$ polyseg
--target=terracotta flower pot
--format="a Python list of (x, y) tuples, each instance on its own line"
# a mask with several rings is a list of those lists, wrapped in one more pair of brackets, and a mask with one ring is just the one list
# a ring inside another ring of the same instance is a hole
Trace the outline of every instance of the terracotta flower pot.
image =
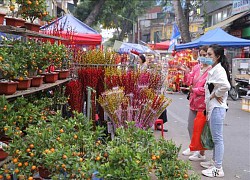
[[(0, 161), (1, 161), (7, 158), (9, 154), (2, 149), (1, 147), (0, 150)], [(1, 143), (6, 143), (4, 144), (8, 145), (10, 140), (12, 140), (7, 136), (2, 136), (0, 140)]]
[(27, 29), (32, 31), (39, 32), (41, 26), (39, 24), (35, 24), (27, 22), (25, 22), (25, 26)]
[(38, 168), (40, 177), (45, 178), (43, 179), (48, 179), (51, 173), (50, 172), (47, 168), (41, 167)]
[(6, 21), (6, 25), (8, 25), (17, 27), (24, 26), (25, 20), (19, 18), (5, 17)]
[(0, 25), (2, 25), (4, 21), (4, 18), (6, 14), (2, 13), (0, 13)]
[(26, 90), (31, 86), (31, 82), (32, 78), (28, 78), (21, 80), (17, 80), (19, 83), (17, 87), (18, 90)]
[(31, 85), (31, 87), (40, 87), (42, 85), (44, 76), (32, 76)]
[(64, 79), (68, 78), (70, 72), (68, 71), (70, 70), (57, 70), (55, 71), (59, 73), (58, 78), (58, 79), (62, 80), (60, 79)]
[(0, 161), (1, 161), (7, 158), (9, 154), (1, 149), (0, 150)]
[(60, 73), (56, 72), (52, 72), (54, 73), (48, 73), (42, 74), (45, 76), (43, 80), (44, 80), (45, 83), (53, 83), (57, 81), (58, 79), (58, 74)]
[(13, 82), (15, 81), (10, 82), (6, 81), (7, 82), (0, 82), (0, 95), (4, 94), (7, 95), (11, 95), (15, 93), (17, 89), (17, 87), (19, 83), (20, 82)]

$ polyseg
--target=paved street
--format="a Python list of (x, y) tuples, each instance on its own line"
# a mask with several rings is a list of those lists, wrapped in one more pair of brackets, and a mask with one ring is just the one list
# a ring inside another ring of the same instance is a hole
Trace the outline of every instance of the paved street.
[[(228, 101), (230, 110), (227, 112), (226, 119), (224, 123), (224, 136), (225, 150), (223, 166), (225, 174), (225, 177), (220, 179), (230, 180), (237, 179), (246, 180), (250, 180), (250, 113), (241, 110), (241, 100), (233, 101), (229, 99)], [(181, 155), (181, 152), (187, 148), (190, 142), (188, 135), (187, 127), (188, 107), (188, 101), (185, 94), (176, 94), (168, 94), (167, 97), (172, 98), (173, 102), (168, 108), (168, 121), (164, 127), (169, 130), (165, 135), (165, 139), (173, 139), (177, 145), (182, 145), (182, 149), (179, 157), (184, 160), (188, 161), (188, 157)], [(198, 162), (192, 162), (193, 167), (196, 172), (200, 174), (203, 169)], [(212, 156), (212, 152), (207, 150), (206, 155), (207, 159), (210, 159)], [(202, 180), (211, 179), (205, 177), (201, 175)], [(160, 131), (155, 132), (156, 136), (160, 136)]]

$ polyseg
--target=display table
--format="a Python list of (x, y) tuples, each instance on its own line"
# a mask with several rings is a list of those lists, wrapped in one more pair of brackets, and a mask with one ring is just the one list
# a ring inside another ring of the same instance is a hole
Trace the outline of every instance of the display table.
[(25, 96), (36, 93), (40, 91), (42, 91), (56, 86), (59, 85), (63, 84), (71, 80), (71, 78), (69, 78), (62, 80), (58, 80), (54, 83), (49, 83), (43, 84), (39, 87), (32, 87), (26, 90), (21, 91), (17, 91), (17, 92), (11, 95), (7, 95), (6, 98), (9, 99), (15, 98), (21, 96)]

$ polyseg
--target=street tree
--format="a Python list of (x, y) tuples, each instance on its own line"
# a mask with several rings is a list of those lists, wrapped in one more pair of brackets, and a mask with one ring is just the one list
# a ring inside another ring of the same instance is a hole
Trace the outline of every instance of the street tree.
[(190, 14), (189, 13), (188, 7), (190, 3), (190, 0), (186, 0), (186, 4), (185, 13), (186, 11), (185, 15), (184, 12), (182, 8), (180, 0), (174, 0), (173, 3), (174, 8), (175, 12), (176, 20), (178, 26), (180, 30), (183, 43), (186, 43), (191, 41), (191, 38), (189, 30), (189, 17), (184, 17)]
[(189, 18), (191, 13), (193, 17), (196, 16), (200, 16), (200, 14), (196, 11), (201, 7), (202, 3), (202, 0), (159, 0), (159, 3), (167, 7), (174, 7), (174, 12), (176, 20), (177, 25), (180, 31), (183, 44), (191, 41), (191, 38), (189, 30)]
[(133, 29), (133, 24), (135, 25), (137, 22), (138, 16), (142, 15), (147, 9), (155, 4), (156, 0), (131, 0), (127, 1), (121, 0), (95, 0), (97, 1), (89, 0), (81, 0), (75, 11), (75, 16), (88, 25), (93, 26), (97, 24), (102, 24), (104, 28), (116, 28), (118, 35), (118, 40), (123, 40), (126, 34), (130, 33)]

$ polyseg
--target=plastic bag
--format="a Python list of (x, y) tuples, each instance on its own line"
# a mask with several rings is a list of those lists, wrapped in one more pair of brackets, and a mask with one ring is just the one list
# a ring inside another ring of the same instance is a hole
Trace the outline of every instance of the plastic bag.
[(208, 122), (209, 124), (208, 120), (204, 126), (201, 136), (201, 142), (203, 147), (209, 150), (213, 149), (214, 145), (214, 144), (211, 133), (210, 128)]
[(203, 112), (197, 112), (196, 118), (194, 120), (194, 124), (193, 133), (190, 145), (189, 146), (189, 147), (191, 151), (195, 151), (206, 150), (201, 143), (201, 134), (203, 130), (204, 126), (206, 123), (206, 117)]

